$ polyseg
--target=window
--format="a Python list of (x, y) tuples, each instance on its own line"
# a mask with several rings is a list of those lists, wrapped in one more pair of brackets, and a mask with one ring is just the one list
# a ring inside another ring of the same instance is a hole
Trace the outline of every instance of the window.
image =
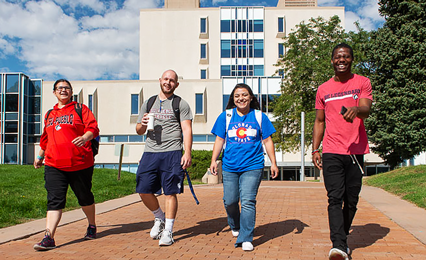
[(254, 65), (254, 76), (264, 76), (264, 66), (262, 65)]
[(231, 66), (229, 65), (222, 65), (221, 68), (221, 76), (231, 76)]
[(78, 95), (73, 95), (72, 100), (77, 102), (80, 103), (79, 100)]
[(132, 115), (136, 115), (139, 114), (139, 94), (131, 94), (131, 113)]
[(196, 93), (196, 99), (195, 97), (196, 105), (196, 109), (195, 114), (203, 114), (203, 105), (204, 107), (203, 100), (203, 94), (201, 93)]
[(201, 18), (200, 21), (200, 33), (207, 33), (207, 18)]
[(17, 93), (19, 90), (19, 75), (12, 74), (10, 75), (6, 75), (6, 93), (10, 93), (13, 92)]
[(207, 70), (205, 69), (201, 69), (200, 74), (200, 78), (203, 79), (207, 79)]
[(263, 58), (263, 40), (254, 40), (254, 57), (257, 58)]
[(254, 30), (252, 31), (257, 32), (263, 32), (263, 20), (254, 20)]
[(229, 20), (221, 20), (221, 32), (231, 32), (231, 21)]
[(230, 58), (231, 56), (231, 41), (229, 40), (221, 40), (221, 58)]
[(284, 57), (284, 45), (283, 43), (279, 43), (278, 45), (278, 49), (279, 57), (280, 59), (283, 55)]
[(278, 20), (278, 32), (284, 32), (285, 25), (284, 22), (284, 20), (285, 22), (284, 17), (279, 17)]
[(92, 112), (93, 110), (93, 95), (88, 95), (88, 107)]
[(206, 59), (207, 57), (207, 44), (203, 44), (199, 45), (201, 46), (201, 52), (200, 56), (201, 54), (200, 58), (202, 59)]

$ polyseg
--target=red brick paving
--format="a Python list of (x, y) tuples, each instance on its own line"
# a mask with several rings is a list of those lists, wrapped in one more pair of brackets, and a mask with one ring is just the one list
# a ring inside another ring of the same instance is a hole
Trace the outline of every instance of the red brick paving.
[[(152, 240), (149, 236), (149, 231), (153, 223), (153, 215), (139, 202), (97, 216), (98, 232), (98, 239), (89, 241), (82, 240), (87, 224), (85, 219), (58, 228), (56, 236), (57, 249), (39, 253), (31, 247), (42, 239), (42, 233), (19, 240), (0, 245), (0, 259), (162, 259), (291, 259), (295, 260), (304, 259), (314, 260), (319, 259), (327, 259), (331, 244), (329, 238), (327, 215), (327, 199), (325, 190), (322, 183), (278, 182), (262, 182), (258, 197), (257, 219), (253, 244), (256, 248), (251, 252), (245, 252), (240, 248), (234, 248), (234, 241), (226, 222), (226, 216), (223, 206), (221, 185), (205, 186), (196, 186), (195, 190), (200, 201), (200, 205), (196, 205), (189, 190), (179, 196), (179, 209), (174, 228), (175, 245), (159, 248), (157, 240)], [(426, 259), (426, 246), (367, 202), (361, 198), (348, 242), (353, 251), (352, 259), (363, 260)], [(164, 205), (164, 198), (160, 198), (161, 205)]]

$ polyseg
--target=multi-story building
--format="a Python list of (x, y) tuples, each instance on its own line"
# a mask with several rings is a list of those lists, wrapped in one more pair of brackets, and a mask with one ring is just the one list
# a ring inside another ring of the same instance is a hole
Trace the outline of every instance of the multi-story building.
[[(215, 120), (227, 104), (231, 92), (236, 83), (244, 82), (252, 87), (262, 106), (262, 110), (273, 119), (269, 105), (274, 96), (279, 94), (281, 78), (274, 65), (279, 57), (284, 54), (282, 38), (298, 24), (311, 18), (321, 16), (327, 19), (336, 14), (344, 22), (344, 7), (318, 7), (315, 0), (279, 0), (277, 7), (234, 7), (200, 8), (199, 0), (165, 0), (165, 6), (161, 9), (140, 9), (140, 80), (102, 81), (72, 81), (74, 92), (74, 100), (84, 103), (92, 110), (98, 120), (100, 131), (100, 150), (96, 158), (96, 167), (117, 168), (122, 145), (124, 145), (123, 169), (135, 172), (144, 147), (145, 136), (136, 136), (135, 127), (136, 121), (142, 102), (160, 91), (158, 79), (166, 69), (174, 69), (179, 75), (180, 84), (176, 92), (191, 105), (194, 116), (193, 126), (194, 138), (193, 150), (212, 150), (215, 137), (210, 132)], [(300, 153), (288, 153), (276, 152), (282, 180), (299, 180), (302, 157)], [(53, 82), (43, 82), (42, 115), (57, 102), (52, 92)], [(31, 142), (31, 146), (25, 154), (24, 148), (16, 148), (18, 153), (23, 153), (20, 163), (31, 163), (39, 148), (37, 143)], [(305, 176), (315, 176), (315, 171), (308, 151), (305, 160)], [(39, 134), (43, 123), (39, 110), (34, 124), (37, 129), (33, 134)], [(366, 157), (366, 163), (371, 165), (383, 162), (374, 154)], [(7, 153), (12, 155), (11, 148), (7, 148)], [(269, 169), (265, 167), (265, 178)]]

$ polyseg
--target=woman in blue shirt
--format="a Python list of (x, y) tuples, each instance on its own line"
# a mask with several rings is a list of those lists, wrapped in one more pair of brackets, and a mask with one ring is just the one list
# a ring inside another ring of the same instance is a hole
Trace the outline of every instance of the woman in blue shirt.
[[(223, 170), (224, 204), (228, 217), (228, 223), (231, 229), (233, 237), (238, 237), (235, 246), (242, 246), (243, 251), (252, 251), (253, 247), (252, 243), (255, 224), (256, 210), (256, 198), (258, 190), (262, 177), (264, 165), (264, 154), (262, 142), (271, 162), (271, 177), (274, 178), (278, 176), (278, 168), (276, 164), (275, 150), (271, 136), (275, 131), (274, 127), (266, 115), (259, 111), (260, 107), (259, 103), (249, 86), (245, 84), (237, 84), (231, 93), (229, 101), (227, 105), (227, 110), (220, 114), (213, 127), (212, 132), (216, 137), (211, 163), (210, 170), (213, 175), (217, 175), (217, 165), (216, 160), (224, 147), (222, 168)], [(241, 200), (241, 211), (240, 213), (239, 200)]]

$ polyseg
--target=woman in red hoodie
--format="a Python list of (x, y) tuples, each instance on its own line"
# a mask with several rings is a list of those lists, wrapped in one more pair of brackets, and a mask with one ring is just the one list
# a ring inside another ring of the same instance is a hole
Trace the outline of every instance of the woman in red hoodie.
[(34, 168), (41, 168), (44, 159), (45, 163), (45, 187), (47, 191), (47, 212), (45, 236), (41, 242), (34, 245), (34, 250), (48, 250), (56, 247), (54, 239), (55, 232), (62, 215), (62, 210), (65, 206), (68, 186), (71, 186), (77, 198), (79, 203), (89, 222), (85, 239), (96, 239), (95, 206), (94, 197), (91, 191), (94, 159), (90, 140), (99, 135), (99, 130), (95, 117), (87, 106), (81, 104), (81, 115), (78, 114), (76, 110), (78, 103), (71, 100), (73, 93), (71, 83), (63, 78), (54, 82), (53, 93), (57, 97), (58, 102), (53, 108), (46, 113), (44, 130), (40, 140), (40, 145), (41, 149), (34, 162)]

